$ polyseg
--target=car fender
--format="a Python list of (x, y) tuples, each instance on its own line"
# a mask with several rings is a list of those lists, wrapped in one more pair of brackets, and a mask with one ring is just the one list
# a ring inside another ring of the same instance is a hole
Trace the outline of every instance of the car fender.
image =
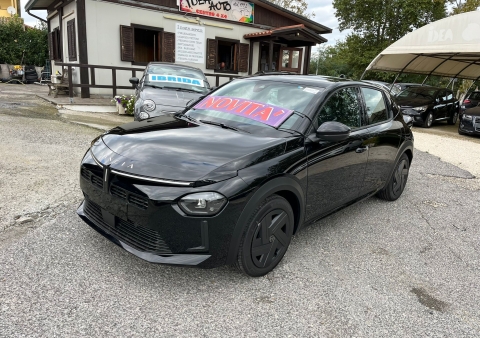
[(233, 264), (237, 257), (237, 250), (240, 244), (241, 239), (250, 216), (264, 199), (273, 194), (280, 191), (289, 191), (295, 194), (300, 204), (297, 230), (301, 227), (304, 219), (305, 201), (304, 192), (296, 178), (289, 176), (279, 176), (271, 179), (264, 183), (251, 194), (253, 194), (249, 199), (242, 212), (235, 226), (230, 243), (227, 259), (227, 264)]
[(393, 165), (386, 184), (389, 182), (394, 172), (399, 159), (407, 150), (410, 150), (412, 155), (411, 161), (410, 162), (410, 166), (413, 159), (413, 150), (414, 146), (413, 141), (409, 139), (405, 139), (401, 144), (399, 148)]

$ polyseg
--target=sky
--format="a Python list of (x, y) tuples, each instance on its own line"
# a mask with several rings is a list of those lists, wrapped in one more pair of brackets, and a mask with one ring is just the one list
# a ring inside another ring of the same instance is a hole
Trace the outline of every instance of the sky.
[[(316, 17), (313, 20), (323, 25), (332, 29), (332, 34), (325, 34), (324, 37), (329, 41), (323, 45), (333, 45), (338, 40), (343, 40), (349, 32), (347, 31), (340, 32), (338, 28), (338, 22), (334, 14), (334, 9), (332, 5), (332, 0), (309, 0), (308, 12), (314, 11)], [(22, 12), (22, 17), (27, 25), (34, 26), (38, 23), (38, 20), (32, 17), (25, 12), (25, 6), (28, 0), (21, 0)], [(46, 11), (32, 11), (32, 15), (33, 14), (42, 18), (46, 19)]]

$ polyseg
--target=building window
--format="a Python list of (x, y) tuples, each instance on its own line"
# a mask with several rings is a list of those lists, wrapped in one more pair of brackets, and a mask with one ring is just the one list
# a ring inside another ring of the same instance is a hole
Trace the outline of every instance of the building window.
[(68, 53), (69, 61), (77, 61), (76, 42), (76, 34), (75, 23), (75, 19), (74, 19), (67, 21), (67, 29), (68, 49)]
[(300, 73), (300, 71), (302, 60), (303, 49), (299, 48), (287, 48), (285, 47), (280, 50), (281, 60), (279, 70), (282, 71), (287, 71)]
[(49, 33), (48, 37), (49, 51), (49, 56), (50, 60), (62, 61), (61, 42), (61, 33), (59, 27), (56, 27), (53, 31)]
[(217, 38), (213, 39), (207, 39), (207, 54), (206, 69), (212, 69), (216, 72), (234, 73), (243, 72), (248, 72), (249, 44), (240, 43), (238, 40), (234, 40), (223, 38)]
[(156, 61), (161, 61), (175, 63), (175, 33), (165, 32), (160, 28), (150, 27), (132, 24), (131, 26), (120, 26), (121, 52), (121, 61), (129, 61), (134, 64), (145, 65), (149, 62)]

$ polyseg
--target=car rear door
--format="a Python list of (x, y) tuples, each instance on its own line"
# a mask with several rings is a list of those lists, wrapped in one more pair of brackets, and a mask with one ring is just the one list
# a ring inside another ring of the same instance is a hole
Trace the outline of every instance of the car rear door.
[(388, 96), (381, 90), (368, 87), (361, 87), (360, 92), (363, 98), (364, 108), (366, 112), (366, 120), (368, 127), (368, 134), (365, 143), (368, 148), (368, 159), (365, 174), (364, 182), (359, 194), (360, 196), (367, 195), (380, 189), (387, 183), (394, 166), (400, 143), (404, 126), (401, 122), (393, 119), (394, 116), (398, 114)]
[(448, 102), (446, 96), (446, 89), (442, 89), (437, 92), (437, 96), (435, 104), (435, 112), (434, 119), (442, 119), (447, 117), (448, 115)]
[(323, 122), (336, 121), (344, 124), (352, 129), (347, 140), (335, 142), (315, 139), (314, 133), (306, 144), (306, 150), (308, 161), (308, 181), (306, 215), (307, 222), (323, 215), (357, 198), (364, 179), (364, 174), (368, 156), (368, 149), (365, 145), (368, 133), (363, 116), (363, 111), (360, 99), (358, 86), (340, 88), (330, 95), (325, 102), (319, 109), (313, 121), (314, 128), (313, 133)]

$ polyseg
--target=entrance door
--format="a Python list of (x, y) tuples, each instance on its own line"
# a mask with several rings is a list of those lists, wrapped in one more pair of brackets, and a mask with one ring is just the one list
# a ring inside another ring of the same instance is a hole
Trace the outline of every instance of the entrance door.
[(291, 48), (283, 47), (280, 51), (280, 58), (281, 56), (279, 71), (286, 71), (298, 73), (301, 73), (301, 68), (303, 49), (299, 48)]

